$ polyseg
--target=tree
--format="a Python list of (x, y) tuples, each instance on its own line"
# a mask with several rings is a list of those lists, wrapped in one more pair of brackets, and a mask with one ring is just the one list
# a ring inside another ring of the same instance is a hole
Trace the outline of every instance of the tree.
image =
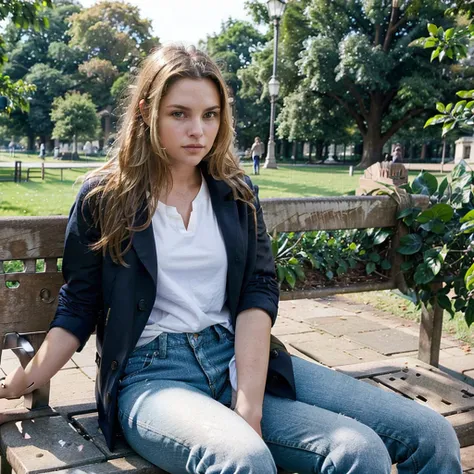
[(51, 115), (51, 119), (54, 124), (53, 138), (73, 140), (73, 155), (77, 156), (77, 140), (84, 139), (91, 139), (96, 138), (100, 124), (96, 111), (96, 108), (89, 95), (77, 93), (68, 93), (64, 98), (59, 97), (54, 100)]
[[(41, 11), (46, 7), (52, 7), (52, 0), (10, 0), (0, 8), (0, 21), (4, 21), (10, 19), (17, 29), (32, 27), (38, 31), (43, 27), (48, 27), (48, 22), (45, 18), (40, 16)], [(10, 102), (6, 108), (9, 113), (17, 106), (22, 110), (28, 110), (29, 106), (27, 99), (28, 95), (34, 90), (34, 87), (22, 81), (13, 82), (8, 75), (0, 73), (0, 95), (6, 97)], [(7, 61), (6, 50), (6, 43), (0, 35), (0, 71)]]
[[(239, 146), (246, 148), (250, 146), (256, 134), (261, 135), (263, 130), (261, 126), (268, 121), (268, 117), (263, 123), (260, 118), (262, 107), (253, 97), (241, 93), (243, 76), (240, 74), (250, 66), (252, 59), (252, 55), (262, 49), (264, 45), (265, 37), (248, 22), (229, 19), (223, 23), (220, 32), (212, 36), (208, 35), (206, 41), (200, 43), (200, 47), (204, 48), (207, 52), (220, 66), (227, 84), (235, 101), (235, 125)], [(256, 123), (261, 127), (255, 127)]]
[(96, 58), (108, 60), (123, 73), (140, 58), (147, 54), (152, 48), (159, 45), (159, 39), (151, 35), (151, 24), (149, 20), (140, 18), (139, 9), (127, 3), (108, 1), (102, 1), (70, 17), (71, 25), (68, 33), (71, 37), (70, 46), (76, 46), (88, 54), (88, 59)]
[(444, 17), (446, 2), (434, 0), (385, 0), (375, 1), (350, 0), (313, 0), (308, 9), (308, 15), (319, 35), (307, 39), (307, 48), (298, 64), (305, 77), (305, 85), (319, 95), (328, 97), (341, 105), (357, 124), (363, 138), (364, 146), (361, 167), (367, 167), (381, 158), (383, 145), (411, 119), (424, 113), (430, 108), (430, 98), (435, 97), (441, 99), (450, 88), (451, 71), (433, 67), (423, 50), (407, 48), (408, 44), (419, 35), (429, 21), (434, 18), (446, 25), (452, 24), (452, 20)]

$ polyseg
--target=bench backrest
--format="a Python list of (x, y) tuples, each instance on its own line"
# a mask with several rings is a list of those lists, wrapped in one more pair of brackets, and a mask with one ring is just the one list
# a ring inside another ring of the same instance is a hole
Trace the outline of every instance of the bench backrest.
[[(5, 342), (5, 335), (15, 333), (26, 336), (36, 351), (43, 340), (36, 333), (45, 334), (56, 311), (58, 291), (63, 282), (62, 274), (58, 270), (58, 259), (63, 256), (64, 237), (67, 221), (67, 217), (12, 217), (0, 218), (0, 359), (2, 349), (9, 346)], [(351, 197), (263, 199), (262, 205), (268, 230), (280, 232), (397, 227), (397, 203), (388, 196), (355, 196)], [(354, 284), (345, 288), (330, 286), (317, 290), (285, 292), (281, 299), (311, 298), (344, 292), (372, 291), (399, 287), (402, 275), (399, 269), (400, 258), (395, 251), (400, 234), (398, 230), (392, 242), (392, 268), (390, 277), (385, 282), (365, 284)], [(19, 260), (24, 262), (24, 272), (4, 273), (4, 262)], [(414, 205), (423, 208), (428, 204), (428, 198), (424, 196), (415, 196)], [(37, 260), (44, 260), (44, 272), (36, 272)]]

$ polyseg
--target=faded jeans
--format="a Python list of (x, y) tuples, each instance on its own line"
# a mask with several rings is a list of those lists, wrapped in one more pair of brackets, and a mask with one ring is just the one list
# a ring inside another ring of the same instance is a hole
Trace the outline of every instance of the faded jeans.
[(196, 334), (163, 334), (131, 354), (120, 386), (119, 397), (119, 418), (125, 437), (133, 449), (150, 462), (171, 473), (228, 474), (240, 473), (255, 474), (276, 474), (276, 465), (290, 472), (336, 474), (390, 474), (392, 463), (397, 463), (399, 474), (461, 474), (459, 443), (452, 427), (444, 418), (429, 408), (322, 366), (293, 357), (297, 397), (296, 401), (265, 394), (262, 421), (263, 441), (241, 417), (231, 410), (231, 388), (228, 376), (228, 364), (234, 353), (234, 336), (221, 326), (214, 326)]

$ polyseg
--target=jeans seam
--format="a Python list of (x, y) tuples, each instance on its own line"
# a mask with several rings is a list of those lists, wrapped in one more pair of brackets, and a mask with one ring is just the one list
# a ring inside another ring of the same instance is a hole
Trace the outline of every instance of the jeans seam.
[[(323, 458), (327, 460), (327, 455), (322, 454), (309, 447), (310, 445), (306, 443), (296, 443), (292, 441), (288, 440), (282, 440), (281, 438), (273, 440), (266, 438), (264, 440), (266, 444), (270, 444), (295, 449), (303, 450), (311, 454), (314, 454)], [(331, 460), (328, 461), (335, 470), (336, 468)]]
[[(191, 448), (184, 443), (183, 441), (172, 438), (160, 432), (155, 429), (150, 425), (144, 424), (138, 420), (135, 420), (132, 418), (122, 410), (118, 409), (119, 416), (125, 417), (129, 421), (135, 422), (139, 426), (144, 429), (162, 437), (163, 438), (178, 444), (186, 449), (191, 453)], [(206, 471), (208, 467), (202, 460), (202, 456), (198, 459), (204, 464)]]
[(419, 472), (419, 467), (417, 462), (415, 458), (415, 452), (411, 449), (407, 443), (396, 437), (392, 435), (378, 433), (374, 428), (374, 430), (380, 438), (389, 438), (403, 445), (409, 454), (408, 458), (406, 459), (410, 458), (413, 464), (415, 469), (415, 473)]

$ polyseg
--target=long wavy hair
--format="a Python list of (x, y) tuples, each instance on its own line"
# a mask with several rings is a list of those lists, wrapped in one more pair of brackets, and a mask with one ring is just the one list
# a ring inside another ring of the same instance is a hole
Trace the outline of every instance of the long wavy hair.
[[(214, 179), (226, 182), (231, 188), (234, 198), (246, 202), (251, 208), (255, 216), (254, 195), (244, 178), (245, 173), (239, 166), (233, 152), (234, 131), (227, 87), (218, 66), (205, 53), (194, 48), (177, 45), (169, 45), (156, 50), (145, 59), (128, 90), (125, 102), (125, 111), (120, 120), (116, 141), (110, 152), (110, 158), (106, 164), (86, 175), (86, 180), (95, 178), (98, 182), (85, 197), (95, 202), (90, 206), (95, 225), (99, 226), (101, 238), (90, 247), (95, 251), (102, 251), (104, 255), (108, 252), (114, 262), (126, 265), (123, 257), (130, 249), (134, 233), (141, 231), (149, 226), (158, 204), (158, 198), (164, 189), (167, 194), (172, 186), (170, 159), (161, 144), (158, 129), (160, 103), (173, 83), (182, 78), (211, 79), (217, 87), (220, 95), (221, 109), (219, 130), (213, 146), (204, 160), (208, 162), (208, 172)], [(143, 98), (146, 102), (149, 126), (144, 121), (138, 105)], [(136, 215), (140, 211), (140, 220)]]

